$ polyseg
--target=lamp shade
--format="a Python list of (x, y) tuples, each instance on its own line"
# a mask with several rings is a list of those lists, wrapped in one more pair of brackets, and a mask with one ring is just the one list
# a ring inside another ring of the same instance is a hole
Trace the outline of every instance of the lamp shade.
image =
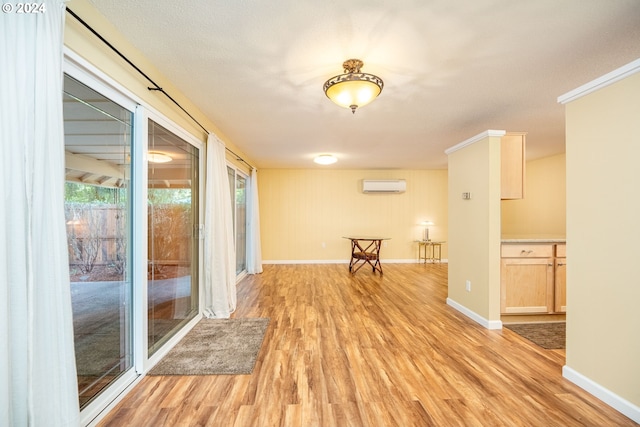
[(420, 223), (421, 226), (422, 224), (425, 228), (424, 229), (423, 240), (426, 241), (430, 241), (429, 232), (429, 226), (434, 225), (434, 223), (433, 222), (429, 220), (425, 220)]
[(383, 88), (383, 81), (375, 75), (359, 72), (363, 64), (362, 61), (355, 59), (344, 61), (343, 65), (345, 72), (326, 81), (323, 88), (327, 97), (339, 106), (351, 109), (354, 114), (357, 108), (368, 104), (376, 98), (381, 92)]

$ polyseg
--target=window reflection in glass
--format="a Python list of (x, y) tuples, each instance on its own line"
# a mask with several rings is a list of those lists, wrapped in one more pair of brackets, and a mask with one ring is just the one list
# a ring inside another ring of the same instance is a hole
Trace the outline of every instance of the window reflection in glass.
[(197, 237), (198, 211), (198, 176), (199, 154), (198, 149), (153, 121), (149, 119), (148, 152), (148, 271), (148, 347), (150, 356), (198, 312), (198, 241)]
[(234, 225), (236, 256), (236, 275), (246, 271), (247, 223), (247, 180), (244, 176), (239, 174), (234, 168), (227, 166), (228, 179), (231, 203), (232, 220)]
[(132, 366), (131, 326), (132, 298), (132, 284), (130, 270), (130, 202), (130, 158), (132, 135), (132, 113), (104, 96), (68, 76), (64, 76), (63, 109), (65, 136), (65, 206), (76, 359), (80, 404), (82, 408)]
[(246, 270), (246, 241), (247, 235), (246, 230), (247, 216), (246, 179), (242, 176), (238, 174), (236, 177), (235, 198), (236, 222), (236, 273), (238, 274)]

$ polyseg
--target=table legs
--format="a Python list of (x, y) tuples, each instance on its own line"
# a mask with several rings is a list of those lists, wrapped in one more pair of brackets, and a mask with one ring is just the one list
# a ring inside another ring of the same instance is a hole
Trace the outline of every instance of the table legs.
[[(364, 249), (358, 240), (352, 239), (352, 252), (349, 267), (349, 271), (354, 275), (364, 264), (369, 264), (372, 268), (372, 272), (379, 271), (381, 275), (383, 274), (382, 265), (381, 265), (379, 256), (382, 240), (372, 240)], [(361, 264), (357, 264), (361, 261)]]
[[(424, 259), (425, 264), (429, 259), (433, 264), (437, 260), (439, 264), (441, 261), (441, 243), (425, 242), (418, 242), (418, 260), (419, 262)], [(429, 246), (430, 248), (430, 255), (428, 258), (427, 253)], [(422, 256), (422, 249), (424, 246), (424, 256)]]

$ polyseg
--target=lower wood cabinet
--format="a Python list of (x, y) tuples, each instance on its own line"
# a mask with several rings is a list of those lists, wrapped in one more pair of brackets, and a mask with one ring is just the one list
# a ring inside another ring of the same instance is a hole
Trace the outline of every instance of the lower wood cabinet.
[(566, 258), (557, 258), (556, 253), (556, 244), (502, 244), (501, 273), (501, 314), (541, 314), (566, 312), (566, 269)]
[(555, 303), (555, 312), (562, 313), (566, 313), (566, 244), (558, 244), (556, 247), (556, 257), (554, 260), (554, 281)]

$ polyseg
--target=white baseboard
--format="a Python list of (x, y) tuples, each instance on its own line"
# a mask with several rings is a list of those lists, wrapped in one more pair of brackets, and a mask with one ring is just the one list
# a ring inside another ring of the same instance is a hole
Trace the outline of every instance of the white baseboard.
[(624, 415), (628, 417), (637, 423), (640, 423), (640, 407), (619, 396), (597, 383), (566, 365), (562, 369), (563, 377), (580, 387)]
[[(340, 260), (263, 260), (261, 264), (349, 264), (349, 260), (342, 259)], [(402, 264), (404, 263), (409, 264), (424, 263), (424, 261), (419, 262), (415, 259), (381, 259), (383, 264)], [(444, 264), (448, 263), (448, 259), (442, 259), (440, 263)], [(428, 262), (429, 265), (433, 262)], [(438, 264), (437, 262), (434, 264)]]
[(263, 260), (261, 264), (349, 264), (349, 260)]
[(488, 329), (502, 329), (502, 321), (498, 320), (489, 320), (481, 316), (464, 306), (449, 298), (446, 299), (447, 304), (484, 327)]

